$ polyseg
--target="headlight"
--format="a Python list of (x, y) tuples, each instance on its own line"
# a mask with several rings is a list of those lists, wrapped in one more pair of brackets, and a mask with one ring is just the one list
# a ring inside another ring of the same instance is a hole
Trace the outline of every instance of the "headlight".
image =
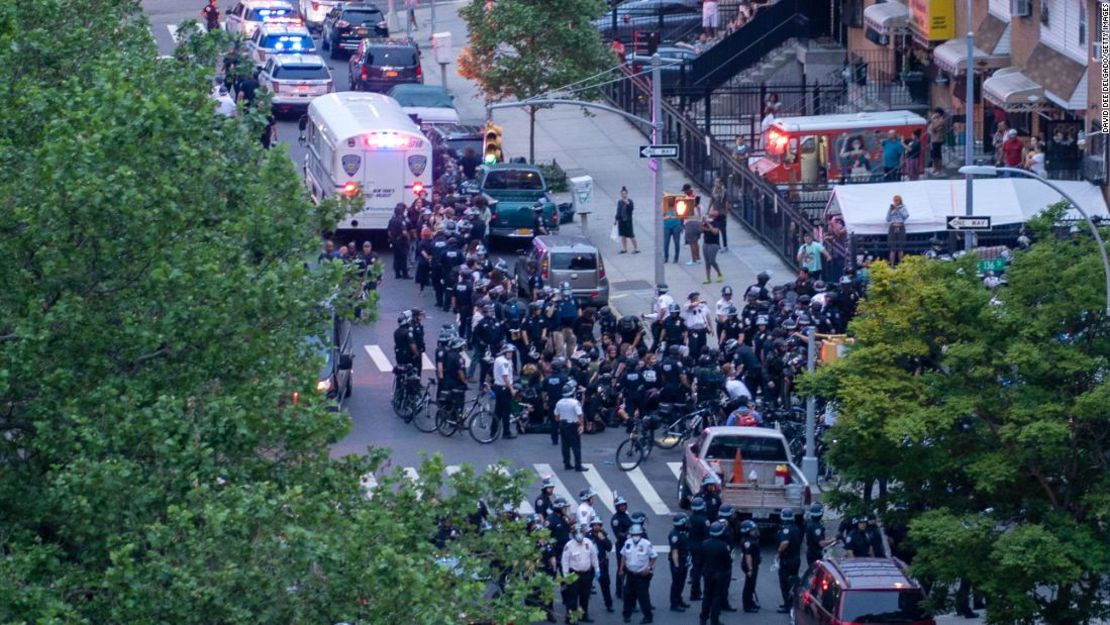
[(331, 378), (318, 381), (316, 388), (318, 392), (324, 393), (329, 392), (332, 388), (332, 382)]

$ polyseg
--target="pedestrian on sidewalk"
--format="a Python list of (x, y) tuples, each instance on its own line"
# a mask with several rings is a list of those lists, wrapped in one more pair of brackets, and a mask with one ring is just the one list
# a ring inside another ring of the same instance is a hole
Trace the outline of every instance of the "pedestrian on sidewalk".
[[(1003, 163), (1005, 167), (1021, 168), (1024, 163), (1025, 144), (1019, 139), (1017, 129), (1011, 129), (1007, 131), (1006, 138), (1002, 145), (1003, 155)], [(1012, 174), (1004, 173), (1003, 176), (1012, 176)]]
[(910, 181), (917, 181), (923, 173), (923, 163), (922, 131), (918, 128), (913, 131), (911, 138), (906, 141), (905, 148), (905, 156), (906, 172), (907, 176)]
[(686, 216), (683, 224), (685, 236), (685, 242), (690, 248), (691, 256), (691, 260), (686, 262), (686, 265), (691, 266), (700, 262), (701, 258), (700, 251), (700, 243), (702, 219), (700, 204), (700, 197), (696, 196), (691, 185), (687, 184), (683, 189), (685, 195), (694, 200), (693, 213)]
[(703, 31), (707, 38), (711, 39), (715, 38), (719, 27), (719, 8), (717, 0), (703, 0), (702, 11), (702, 21)]
[(723, 179), (719, 177), (715, 179), (711, 194), (711, 209), (716, 208), (726, 218), (720, 222), (719, 226), (721, 241), (721, 249), (727, 251), (728, 247), (727, 224), (726, 191)]
[(831, 255), (824, 247), (822, 243), (815, 242), (813, 233), (810, 231), (803, 232), (803, 243), (800, 245), (796, 254), (796, 261), (811, 275), (820, 276), (823, 264), (822, 260), (831, 260)]
[(724, 229), (725, 218), (714, 205), (710, 210), (708, 220), (703, 223), (702, 230), (704, 238), (705, 266), (705, 284), (709, 284), (711, 280), (711, 270), (716, 270), (718, 283), (723, 282), (723, 274), (717, 262), (717, 257), (720, 246), (721, 235)]
[(944, 141), (948, 131), (948, 119), (943, 109), (938, 107), (934, 111), (930, 117), (927, 129), (930, 140), (930, 161), (931, 171), (934, 176), (943, 176), (943, 163), (942, 150)]
[(903, 162), (903, 158), (905, 154), (905, 146), (895, 130), (892, 129), (888, 131), (887, 138), (882, 141), (883, 180), (889, 182), (900, 181)]
[(680, 237), (683, 230), (683, 220), (678, 215), (673, 202), (664, 208), (663, 220), (664, 238), (663, 247), (664, 263), (669, 262), (671, 242), (673, 239), (674, 245), (674, 261), (677, 265), (679, 261), (680, 249)]
[(634, 203), (628, 196), (628, 192), (627, 188), (622, 186), (620, 193), (620, 200), (618, 200), (615, 221), (617, 227), (621, 245), (621, 254), (627, 253), (627, 244), (631, 240), (634, 255), (640, 253), (638, 247), (633, 228), (633, 217)]
[(889, 225), (888, 234), (888, 257), (891, 266), (896, 266), (904, 256), (904, 248), (906, 240), (906, 225), (909, 215), (900, 195), (895, 195), (889, 207), (886, 219)]

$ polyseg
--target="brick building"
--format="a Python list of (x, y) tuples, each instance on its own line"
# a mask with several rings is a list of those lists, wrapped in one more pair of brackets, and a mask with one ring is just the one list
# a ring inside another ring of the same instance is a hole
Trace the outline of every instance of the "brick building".
[(969, 21), (964, 0), (845, 0), (841, 13), (839, 37), (848, 49), (850, 58), (867, 60), (867, 70), (873, 80), (876, 71), (894, 72), (903, 78), (923, 77), (928, 83), (928, 103), (952, 113), (958, 131), (962, 127), (965, 111), (966, 34), (969, 22), (975, 35), (973, 116), (976, 122), (976, 139), (989, 153), (997, 123), (1004, 121), (1025, 137), (1038, 137), (1044, 144), (1050, 176), (1056, 178), (1084, 178), (1105, 186), (1107, 141), (1102, 132), (1103, 109), (1100, 103), (1101, 27), (1100, 11), (1110, 11), (1110, 5), (1100, 7), (1096, 0), (974, 0)]

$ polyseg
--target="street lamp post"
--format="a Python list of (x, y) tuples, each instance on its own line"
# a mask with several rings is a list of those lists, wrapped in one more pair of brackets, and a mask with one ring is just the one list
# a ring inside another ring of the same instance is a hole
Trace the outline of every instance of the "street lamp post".
[(1086, 222), (1097, 245), (1103, 265), (1106, 284), (1106, 302), (1105, 313), (1110, 317), (1110, 259), (1107, 254), (1106, 246), (1094, 222), (1080, 204), (1070, 196), (1058, 185), (1029, 171), (1018, 168), (1008, 167), (982, 166), (969, 165), (960, 168), (959, 172), (969, 177), (976, 175), (994, 176), (1001, 172), (1033, 179), (1053, 189), (1058, 193), (1079, 212)]
[[(819, 464), (816, 455), (816, 397), (810, 393), (806, 400), (805, 454), (803, 458), (802, 471), (810, 485), (816, 486), (818, 475)], [(816, 367), (817, 353), (814, 327), (809, 327), (807, 333), (807, 371), (811, 376), (815, 371)]]
[[(967, 40), (966, 49), (967, 58), (966, 63), (965, 108), (965, 167), (973, 166), (974, 122), (973, 123), (974, 109), (973, 99), (974, 95), (973, 81), (974, 77), (974, 32), (972, 28), (972, 0), (967, 0), (966, 9)], [(969, 174), (965, 176), (965, 187), (966, 197), (965, 216), (973, 216), (973, 175)], [(974, 246), (974, 233), (970, 230), (965, 233), (964, 249), (970, 251)]]

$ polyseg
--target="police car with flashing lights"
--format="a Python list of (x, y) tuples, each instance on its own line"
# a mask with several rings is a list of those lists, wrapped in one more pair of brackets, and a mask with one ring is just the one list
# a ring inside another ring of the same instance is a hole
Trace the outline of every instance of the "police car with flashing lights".
[(290, 54), (314, 54), (316, 50), (315, 44), (310, 33), (305, 26), (288, 24), (264, 24), (254, 32), (247, 45), (247, 53), (256, 67), (261, 68), (265, 66), (268, 59), (271, 55)]
[(292, 3), (286, 0), (240, 0), (226, 15), (224, 28), (229, 33), (242, 35), (246, 39), (250, 39), (261, 24), (302, 24), (301, 18), (297, 10)]
[(305, 110), (313, 99), (319, 96), (334, 92), (334, 81), (330, 70), (322, 58), (313, 54), (271, 54), (257, 77), (261, 89), (272, 93), (272, 108), (276, 111)]

